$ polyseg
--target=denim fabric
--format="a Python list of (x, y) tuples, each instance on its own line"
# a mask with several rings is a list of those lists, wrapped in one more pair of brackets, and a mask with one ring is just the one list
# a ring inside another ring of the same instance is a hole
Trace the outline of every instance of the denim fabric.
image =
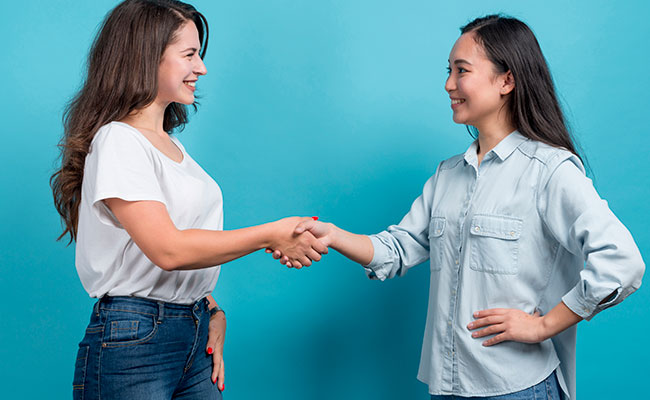
[(512, 393), (503, 395), (486, 397), (474, 397), (446, 396), (432, 395), (430, 400), (445, 400), (468, 399), (493, 400), (560, 400), (560, 390), (555, 372), (543, 381), (536, 385), (526, 389)]
[(104, 297), (95, 304), (85, 335), (79, 346), (73, 381), (73, 398), (82, 400), (139, 399), (157, 400), (182, 399), (203, 399), (220, 400), (222, 396), (216, 385), (211, 382), (212, 357), (206, 353), (209, 319), (208, 302), (204, 299), (192, 305), (179, 305), (131, 297)]

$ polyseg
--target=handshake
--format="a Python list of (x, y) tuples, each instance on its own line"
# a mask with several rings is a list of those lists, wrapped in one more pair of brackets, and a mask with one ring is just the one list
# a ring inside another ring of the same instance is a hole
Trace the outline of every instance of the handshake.
[(332, 245), (335, 232), (335, 225), (328, 223), (318, 222), (318, 217), (290, 217), (274, 222), (275, 228), (274, 237), (270, 246), (266, 248), (266, 252), (272, 255), (274, 259), (279, 259), (282, 264), (290, 268), (295, 268), (299, 269), (305, 266), (309, 266), (314, 262), (319, 262), (323, 254), (328, 254), (328, 248)]

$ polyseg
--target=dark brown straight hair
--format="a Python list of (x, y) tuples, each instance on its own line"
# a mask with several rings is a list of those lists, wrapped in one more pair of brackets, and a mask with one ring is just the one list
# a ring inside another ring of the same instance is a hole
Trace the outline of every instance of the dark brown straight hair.
[(575, 141), (568, 129), (565, 117), (558, 101), (554, 84), (545, 58), (534, 34), (526, 24), (517, 19), (500, 15), (489, 15), (474, 20), (460, 28), (461, 34), (472, 33), (476, 42), (484, 48), (488, 58), (494, 65), (497, 73), (501, 74), (510, 71), (514, 77), (515, 87), (506, 106), (517, 130), (525, 137), (568, 150), (583, 160), (576, 149)]
[[(67, 105), (63, 116), (64, 134), (59, 144), (60, 152), (60, 168), (49, 178), (55, 205), (66, 227), (57, 240), (69, 233), (71, 242), (77, 238), (78, 213), (85, 162), (92, 141), (99, 128), (112, 121), (124, 119), (131, 112), (148, 106), (155, 100), (158, 90), (158, 73), (160, 61), (167, 46), (174, 41), (178, 31), (186, 22), (193, 22), (196, 26), (201, 44), (200, 58), (205, 57), (208, 41), (208, 26), (205, 17), (189, 4), (173, 0), (126, 0), (115, 7), (107, 16), (103, 22), (89, 52), (86, 77), (80, 90)], [(188, 121), (188, 110), (184, 104), (170, 103), (164, 113), (163, 129), (169, 133), (176, 129), (181, 130)], [(196, 111), (196, 102), (192, 106)]]

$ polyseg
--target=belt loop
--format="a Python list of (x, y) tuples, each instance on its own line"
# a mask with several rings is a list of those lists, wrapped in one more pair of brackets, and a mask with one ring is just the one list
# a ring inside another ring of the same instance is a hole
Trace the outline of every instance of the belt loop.
[(159, 301), (158, 304), (158, 321), (157, 321), (159, 324), (163, 322), (164, 314), (164, 307), (165, 307), (164, 303)]
[(100, 308), (101, 298), (98, 298), (93, 307), (93, 310), (94, 314), (99, 315)]

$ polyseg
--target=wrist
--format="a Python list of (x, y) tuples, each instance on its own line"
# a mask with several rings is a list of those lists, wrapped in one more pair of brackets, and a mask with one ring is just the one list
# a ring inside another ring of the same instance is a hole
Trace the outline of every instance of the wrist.
[(542, 315), (544, 316), (539, 317), (539, 326), (538, 333), (540, 337), (540, 342), (546, 340), (550, 338), (554, 335), (552, 328), (552, 324), (549, 320), (547, 315)]
[(338, 227), (332, 223), (327, 223), (330, 227), (330, 242), (329, 247), (330, 247), (338, 251), (339, 251), (340, 247), (341, 237), (343, 230)]
[(220, 313), (223, 318), (225, 319), (225, 311), (217, 305), (215, 303), (215, 306), (209, 309), (210, 317), (211, 318), (215, 317), (216, 315)]

